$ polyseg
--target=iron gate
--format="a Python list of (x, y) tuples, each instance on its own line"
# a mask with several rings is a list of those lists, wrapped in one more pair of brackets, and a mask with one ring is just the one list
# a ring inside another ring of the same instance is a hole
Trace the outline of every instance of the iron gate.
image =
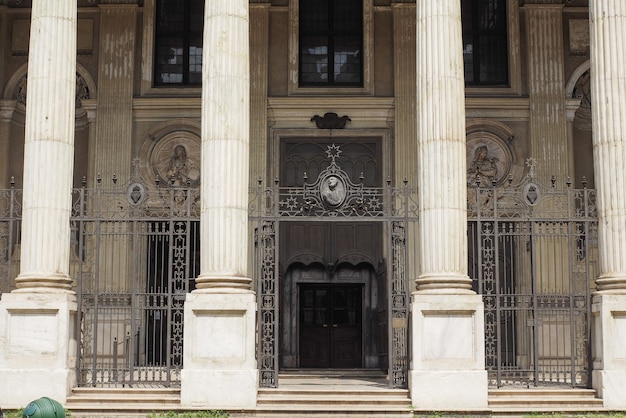
[(534, 180), (532, 166), (529, 174), (518, 187), (509, 183), (498, 187), (494, 184), (468, 189), (469, 274), (474, 280), (475, 291), (483, 295), (485, 310), (485, 355), (490, 384), (498, 387), (507, 385), (536, 386), (549, 384), (586, 387), (590, 384), (590, 296), (597, 273), (597, 223), (595, 203), (595, 191), (587, 188), (573, 189), (568, 179), (565, 189), (557, 189), (555, 178), (547, 187)]
[(365, 187), (362, 177), (358, 183), (353, 182), (336, 160), (340, 152), (339, 147), (333, 144), (328, 147), (329, 166), (309, 183), (305, 175), (303, 187), (281, 187), (276, 180), (273, 185), (263, 186), (261, 179), (251, 202), (250, 219), (254, 223), (256, 253), (255, 257), (258, 304), (258, 357), (261, 387), (276, 387), (278, 383), (279, 359), (279, 307), (281, 306), (279, 284), (281, 273), (279, 256), (281, 223), (316, 222), (350, 222), (356, 219), (381, 224), (384, 232), (382, 238), (390, 270), (387, 277), (385, 321), (388, 329), (386, 339), (390, 387), (407, 387), (409, 362), (409, 304), (410, 293), (408, 244), (414, 238), (417, 226), (417, 201), (416, 190), (408, 187), (406, 181), (399, 187), (392, 187), (389, 179), (384, 187)]
[(19, 249), (21, 226), (21, 213), (22, 191), (14, 188), (14, 179), (11, 179), (11, 189), (0, 190), (0, 296), (5, 292), (9, 292), (14, 289), (15, 285), (13, 279), (17, 276), (19, 267)]
[(77, 285), (80, 341), (78, 348), (78, 382), (80, 386), (114, 386), (118, 385), (179, 386), (183, 355), (183, 306), (186, 293), (194, 289), (199, 270), (199, 194), (198, 189), (174, 187), (173, 183), (150, 188), (136, 179), (121, 187), (104, 188), (99, 179), (94, 189), (83, 188), (75, 191), (75, 195), (71, 225), (75, 239), (72, 266)]

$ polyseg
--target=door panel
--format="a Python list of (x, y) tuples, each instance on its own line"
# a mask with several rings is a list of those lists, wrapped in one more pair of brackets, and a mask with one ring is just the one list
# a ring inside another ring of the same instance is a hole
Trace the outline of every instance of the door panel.
[(362, 285), (347, 285), (309, 284), (300, 286), (300, 367), (307, 368), (355, 368), (362, 367)]
[(362, 312), (361, 307), (361, 286), (342, 286), (331, 288), (332, 294), (331, 314), (332, 320), (332, 331), (330, 341), (331, 363), (331, 367), (342, 368), (348, 368), (361, 367), (362, 332), (361, 319)]

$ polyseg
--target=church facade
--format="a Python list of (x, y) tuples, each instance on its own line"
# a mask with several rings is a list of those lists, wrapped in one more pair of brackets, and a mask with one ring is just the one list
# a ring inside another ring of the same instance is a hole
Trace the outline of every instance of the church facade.
[(304, 370), (376, 370), (386, 374), (390, 388), (408, 388), (413, 405), (425, 410), (486, 410), (489, 388), (552, 386), (595, 389), (607, 408), (626, 409), (626, 229), (626, 163), (626, 68), (623, 64), (626, 8), (620, 0), (87, 0), (0, 0), (0, 406), (18, 408), (43, 395), (64, 402), (76, 387), (179, 387), (181, 408), (255, 409), (259, 388), (280, 387), (282, 372)]

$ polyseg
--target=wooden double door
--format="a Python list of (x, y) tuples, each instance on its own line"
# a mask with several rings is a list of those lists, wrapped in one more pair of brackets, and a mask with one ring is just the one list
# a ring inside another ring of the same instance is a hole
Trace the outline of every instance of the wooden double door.
[(363, 327), (362, 314), (363, 284), (299, 284), (299, 338), (300, 368), (359, 368), (363, 366)]

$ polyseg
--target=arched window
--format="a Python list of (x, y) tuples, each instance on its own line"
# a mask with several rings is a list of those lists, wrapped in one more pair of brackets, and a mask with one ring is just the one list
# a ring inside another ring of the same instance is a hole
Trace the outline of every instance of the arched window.
[(204, 11), (204, 0), (158, 0), (156, 5), (154, 86), (186, 85), (197, 86), (201, 84), (202, 74), (202, 46)]

